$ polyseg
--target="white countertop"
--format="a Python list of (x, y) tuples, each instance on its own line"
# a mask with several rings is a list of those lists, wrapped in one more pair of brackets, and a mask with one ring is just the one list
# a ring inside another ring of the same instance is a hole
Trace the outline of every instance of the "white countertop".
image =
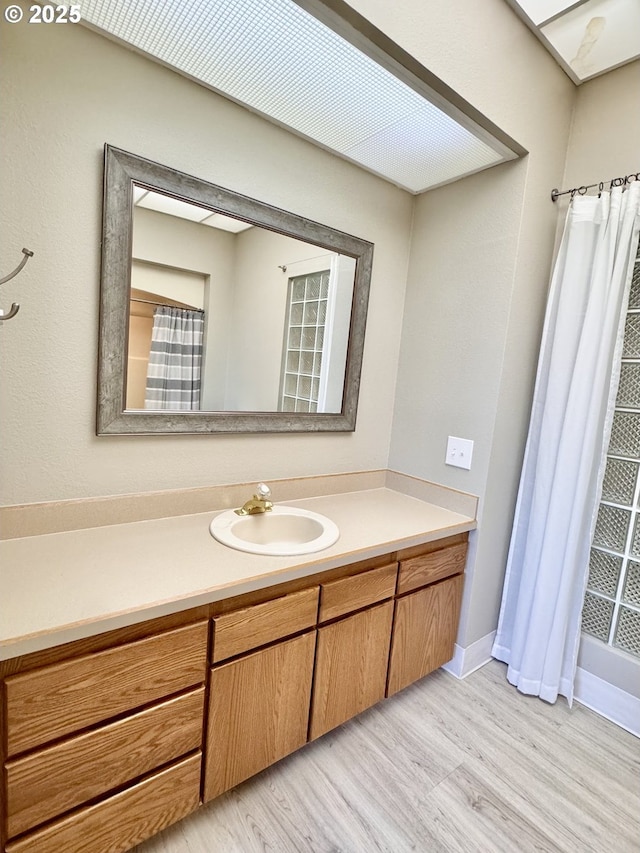
[(286, 502), (327, 515), (340, 527), (340, 537), (334, 545), (318, 553), (294, 557), (260, 556), (233, 550), (213, 540), (208, 527), (216, 512), (210, 512), (0, 541), (0, 661), (10, 658), (235, 595), (475, 528), (474, 519), (387, 488), (381, 488)]

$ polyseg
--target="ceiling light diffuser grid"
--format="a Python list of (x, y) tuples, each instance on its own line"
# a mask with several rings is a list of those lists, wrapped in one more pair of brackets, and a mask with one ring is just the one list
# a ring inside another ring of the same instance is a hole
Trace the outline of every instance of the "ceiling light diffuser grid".
[(407, 187), (434, 187), (502, 161), (503, 157), (449, 117), (440, 113), (434, 119), (434, 111), (438, 109), (426, 101), (419, 110), (394, 125), (383, 129), (347, 152), (349, 157), (375, 172), (389, 177), (397, 184)]
[(84, 20), (241, 103), (414, 192), (419, 191), (504, 160), (503, 156), (399, 79), (290, 0), (148, 0), (132, 0), (125, 4), (111, 0), (84, 0), (83, 11)]

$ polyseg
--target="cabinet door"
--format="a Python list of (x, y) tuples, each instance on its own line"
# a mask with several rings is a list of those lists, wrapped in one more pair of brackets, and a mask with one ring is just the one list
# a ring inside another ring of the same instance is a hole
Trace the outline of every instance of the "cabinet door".
[(318, 630), (318, 640), (315, 679), (311, 718), (310, 739), (316, 738), (354, 716), (384, 698), (388, 664), (393, 608), (393, 602), (389, 601), (348, 617)]
[(214, 668), (211, 673), (204, 800), (208, 801), (262, 770), (306, 743), (315, 645), (314, 631)]
[(397, 598), (390, 660), (387, 696), (390, 696), (452, 659), (457, 631), (464, 575), (459, 575), (398, 599)]

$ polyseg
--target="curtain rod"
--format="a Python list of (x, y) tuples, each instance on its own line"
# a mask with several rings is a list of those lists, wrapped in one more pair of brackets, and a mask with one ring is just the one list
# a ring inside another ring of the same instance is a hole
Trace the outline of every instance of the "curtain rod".
[[(598, 187), (600, 192), (603, 191), (605, 182), (601, 182), (588, 185), (582, 186), (563, 191), (560, 191), (556, 188), (552, 189), (551, 194), (551, 200), (555, 203), (560, 196), (570, 193), (572, 198), (575, 194), (584, 195), (590, 188)], [(624, 186), (640, 179), (640, 172), (636, 173), (632, 173), (624, 177), (610, 179), (609, 184), (609, 189), (619, 186)]]
[(201, 313), (205, 313), (204, 309), (197, 308), (193, 307), (186, 307), (144, 299), (136, 297), (130, 297), (130, 301), (158, 306), (161, 307), (168, 307), (177, 308), (180, 310), (188, 310), (195, 311)]

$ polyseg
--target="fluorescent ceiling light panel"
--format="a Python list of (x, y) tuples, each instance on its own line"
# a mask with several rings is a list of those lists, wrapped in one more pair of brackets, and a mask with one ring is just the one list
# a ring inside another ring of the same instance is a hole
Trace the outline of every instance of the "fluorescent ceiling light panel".
[(226, 215), (213, 212), (192, 203), (186, 202), (164, 194), (151, 191), (134, 184), (133, 189), (134, 206), (173, 216), (234, 233), (238, 233), (253, 226), (241, 220)]
[(433, 111), (437, 109), (425, 101), (422, 108), (399, 122), (373, 135), (349, 151), (350, 157), (370, 170), (388, 176), (399, 186), (436, 186), (501, 162), (504, 158), (452, 119), (442, 114), (434, 121)]
[(201, 224), (209, 226), (234, 233), (239, 233), (252, 227), (252, 225), (241, 220), (237, 219), (221, 214), (214, 214), (201, 221)]
[(424, 96), (290, 0), (140, 0), (124, 3), (113, 0), (84, 0), (83, 21), (284, 126), (412, 192), (419, 192), (517, 156), (468, 117), (429, 102)]
[(146, 188), (137, 185), (133, 185), (133, 201), (134, 205), (138, 205), (141, 199), (149, 192)]
[(154, 192), (149, 192), (137, 202), (137, 206), (196, 222), (199, 222), (206, 217), (211, 215), (211, 211), (207, 211), (201, 208), (173, 197)]

